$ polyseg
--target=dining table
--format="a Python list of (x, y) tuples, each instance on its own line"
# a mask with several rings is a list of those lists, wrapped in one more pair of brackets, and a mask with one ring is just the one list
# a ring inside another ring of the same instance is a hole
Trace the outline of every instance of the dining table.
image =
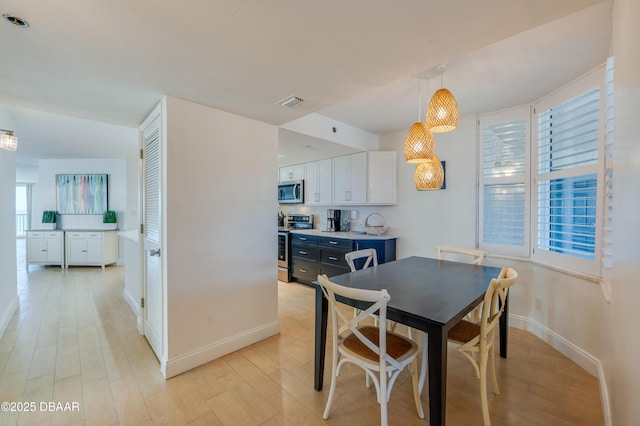
[[(429, 417), (430, 425), (444, 425), (446, 410), (447, 352), (448, 331), (475, 307), (481, 303), (491, 280), (498, 277), (502, 268), (423, 257), (412, 256), (360, 270), (330, 277), (331, 282), (349, 287), (373, 290), (386, 289), (391, 297), (387, 307), (387, 319), (427, 333)], [(325, 363), (328, 303), (319, 284), (315, 282), (315, 366), (314, 389), (322, 391)], [(500, 357), (507, 358), (508, 298), (499, 324), (500, 334)], [(337, 301), (353, 306), (359, 306), (356, 300), (338, 297)]]

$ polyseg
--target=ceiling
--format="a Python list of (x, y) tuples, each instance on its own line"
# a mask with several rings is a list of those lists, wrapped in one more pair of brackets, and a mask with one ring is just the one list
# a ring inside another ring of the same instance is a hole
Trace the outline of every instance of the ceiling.
[[(177, 2), (168, 0), (99, 0), (44, 2), (37, 0), (4, 0), (0, 12), (16, 15), (30, 22), (25, 30), (0, 21), (0, 48), (4, 60), (0, 72), (0, 101), (13, 116), (19, 143), (17, 165), (28, 166), (37, 158), (116, 157), (131, 149), (128, 135), (166, 94), (280, 126), (313, 112), (378, 135), (406, 128), (418, 118), (418, 81), (430, 77), (421, 84), (423, 110), (430, 94), (443, 83), (457, 98), (461, 114), (480, 113), (530, 102), (602, 63), (609, 53), (611, 34), (611, 0), (487, 0), (482, 2), (409, 0), (329, 0), (314, 3), (286, 0), (232, 2), (219, 0)], [(277, 102), (291, 95), (299, 96), (305, 101), (292, 108), (283, 108)], [(296, 135), (280, 132), (294, 141), (281, 146), (295, 145)], [(444, 75), (433, 70), (446, 63)], [(300, 137), (302, 147), (311, 143)]]

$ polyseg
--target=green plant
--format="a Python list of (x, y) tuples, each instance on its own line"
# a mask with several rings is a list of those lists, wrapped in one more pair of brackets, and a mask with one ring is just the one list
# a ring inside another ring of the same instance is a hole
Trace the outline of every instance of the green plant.
[(48, 210), (44, 210), (43, 213), (42, 219), (42, 223), (56, 223), (56, 211)]
[(116, 211), (110, 210), (106, 210), (103, 215), (103, 223), (117, 223), (117, 220)]

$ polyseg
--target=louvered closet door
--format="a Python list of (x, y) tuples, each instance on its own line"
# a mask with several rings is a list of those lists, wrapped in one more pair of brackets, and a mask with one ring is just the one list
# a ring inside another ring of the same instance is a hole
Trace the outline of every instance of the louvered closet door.
[(144, 247), (144, 296), (145, 300), (144, 315), (144, 324), (145, 336), (159, 359), (162, 360), (163, 348), (163, 319), (164, 305), (162, 287), (162, 257), (161, 248), (162, 242), (161, 223), (161, 119), (159, 115), (146, 126), (143, 130), (144, 147), (143, 154), (143, 213), (144, 227), (143, 231)]

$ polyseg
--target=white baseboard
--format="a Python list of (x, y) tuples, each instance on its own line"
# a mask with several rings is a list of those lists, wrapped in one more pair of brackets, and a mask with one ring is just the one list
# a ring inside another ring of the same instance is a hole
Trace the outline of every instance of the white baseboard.
[(277, 334), (280, 332), (280, 324), (277, 320), (259, 327), (200, 348), (190, 352), (178, 356), (161, 363), (162, 374), (167, 379), (187, 371), (211, 361)]
[(136, 324), (138, 332), (142, 335), (143, 334), (142, 319), (142, 315), (139, 303), (141, 303), (133, 297), (130, 292), (126, 288), (126, 284), (124, 289), (123, 296), (125, 300), (128, 304), (136, 316)]
[(19, 297), (17, 294), (11, 301), (8, 306), (6, 310), (0, 319), (0, 339), (2, 338), (14, 313), (16, 312), (19, 306)]
[(604, 374), (604, 370), (601, 361), (579, 347), (533, 319), (517, 315), (509, 314), (509, 326), (528, 331), (535, 335), (594, 376), (598, 377), (604, 418), (606, 426), (611, 426), (611, 417), (609, 397)]

